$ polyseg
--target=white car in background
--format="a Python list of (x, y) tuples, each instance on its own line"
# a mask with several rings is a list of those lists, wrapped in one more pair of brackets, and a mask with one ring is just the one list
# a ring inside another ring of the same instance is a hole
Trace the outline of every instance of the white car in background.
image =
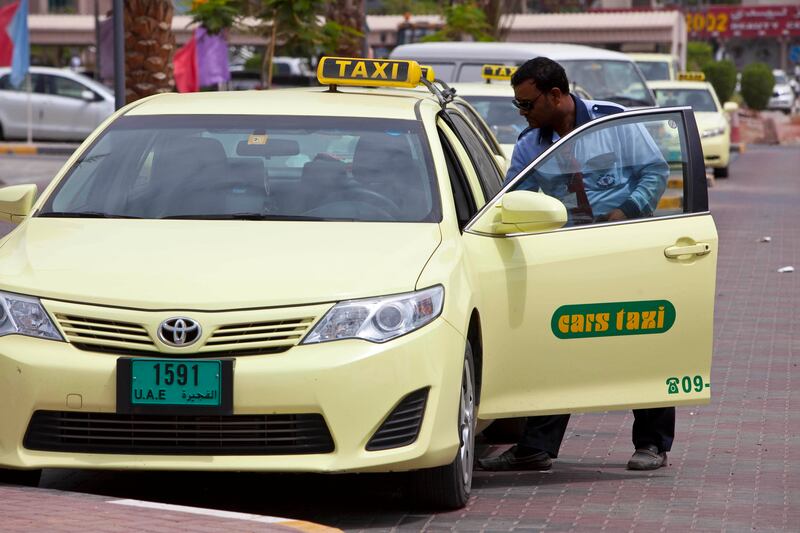
[(780, 110), (787, 114), (791, 112), (795, 104), (795, 100), (796, 96), (787, 76), (783, 70), (776, 69), (772, 71), (775, 81), (771, 97), (769, 100), (767, 108), (773, 110)]
[(104, 120), (114, 112), (115, 104), (113, 93), (103, 85), (87, 77), (67, 69), (31, 66), (30, 70), (31, 78), (31, 92), (29, 97), (25, 81), (17, 89), (10, 84), (10, 68), (0, 68), (0, 139), (23, 139), (27, 137), (29, 115), (28, 102), (30, 97), (30, 116), (33, 140), (46, 140), (82, 141)]

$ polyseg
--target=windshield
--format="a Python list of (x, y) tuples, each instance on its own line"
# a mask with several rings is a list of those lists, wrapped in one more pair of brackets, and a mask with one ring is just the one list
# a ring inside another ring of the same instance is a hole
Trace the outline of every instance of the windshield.
[(463, 96), (479, 113), (492, 130), (500, 144), (515, 144), (519, 135), (527, 126), (526, 120), (520, 115), (518, 110), (511, 103), (511, 97), (471, 96)]
[(639, 72), (631, 61), (600, 60), (571, 60), (558, 62), (565, 68), (569, 83), (579, 85), (584, 89), (596, 100), (602, 100), (614, 102), (627, 107), (637, 107), (654, 106), (655, 103)]
[(785, 75), (783, 74), (774, 74), (774, 81), (776, 85), (784, 84), (788, 84), (787, 79)]
[(685, 106), (691, 106), (694, 112), (717, 112), (718, 110), (715, 101), (707, 89), (656, 89), (655, 92), (658, 105), (662, 107)]
[(642, 72), (646, 80), (651, 81), (670, 80), (669, 64), (662, 61), (641, 61), (637, 60), (636, 63), (639, 68)]
[(198, 115), (192, 116), (152, 116), (122, 117), (114, 122), (74, 164), (37, 216), (94, 217), (284, 220), (327, 220), (422, 222), (441, 220), (440, 204), (434, 178), (433, 165), (421, 124), (416, 121), (328, 117)]

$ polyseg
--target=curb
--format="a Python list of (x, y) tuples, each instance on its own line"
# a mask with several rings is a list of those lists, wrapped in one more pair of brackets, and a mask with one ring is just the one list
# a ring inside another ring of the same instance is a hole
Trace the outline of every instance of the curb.
[(43, 145), (20, 143), (0, 143), (0, 155), (71, 155), (77, 149), (78, 145), (63, 145), (59, 144), (47, 145)]

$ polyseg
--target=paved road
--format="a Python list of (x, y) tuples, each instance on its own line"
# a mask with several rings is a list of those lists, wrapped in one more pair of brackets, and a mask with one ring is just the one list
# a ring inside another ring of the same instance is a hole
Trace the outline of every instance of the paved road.
[[(800, 148), (752, 147), (733, 164), (730, 180), (718, 180), (709, 197), (721, 239), (718, 269), (712, 403), (707, 406), (678, 409), (677, 439), (667, 468), (650, 473), (630, 473), (623, 468), (631, 452), (629, 411), (574, 415), (558, 460), (550, 473), (475, 473), (474, 496), (465, 510), (435, 514), (406, 506), (396, 478), (382, 475), (340, 476), (125, 472), (45, 471), (41, 489), (25, 492), (24, 504), (2, 506), (11, 489), (19, 502), (19, 489), (0, 488), (0, 511), (5, 516), (32, 517), (62, 493), (51, 489), (90, 494), (90, 504), (79, 508), (93, 516), (117, 517), (104, 502), (117, 498), (130, 498), (308, 520), (348, 530), (567, 531), (685, 531), (797, 531), (800, 523), (800, 397), (798, 360), (800, 333), (797, 304), (800, 299), (800, 272), (779, 275), (778, 268), (789, 265), (800, 268)], [(208, 524), (204, 518), (182, 518), (182, 527), (192, 530)], [(92, 526), (73, 527), (62, 531), (100, 531)], [(148, 525), (162, 515), (148, 511)], [(762, 236), (771, 236), (771, 243), (759, 242)], [(145, 514), (136, 525), (145, 528)], [(231, 531), (240, 531), (232, 520)]]

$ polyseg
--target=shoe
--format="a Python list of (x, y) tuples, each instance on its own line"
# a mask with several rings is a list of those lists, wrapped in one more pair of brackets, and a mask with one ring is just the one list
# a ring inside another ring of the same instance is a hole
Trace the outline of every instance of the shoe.
[(539, 451), (523, 456), (517, 456), (516, 454), (518, 447), (514, 446), (495, 457), (478, 459), (478, 463), (483, 470), (492, 471), (502, 471), (525, 470), (543, 471), (551, 469), (552, 461), (548, 454), (543, 451)]
[(667, 465), (667, 456), (666, 452), (659, 452), (658, 447), (654, 445), (648, 445), (641, 448), (637, 448), (635, 452), (627, 464), (627, 469), (632, 470), (654, 470)]

